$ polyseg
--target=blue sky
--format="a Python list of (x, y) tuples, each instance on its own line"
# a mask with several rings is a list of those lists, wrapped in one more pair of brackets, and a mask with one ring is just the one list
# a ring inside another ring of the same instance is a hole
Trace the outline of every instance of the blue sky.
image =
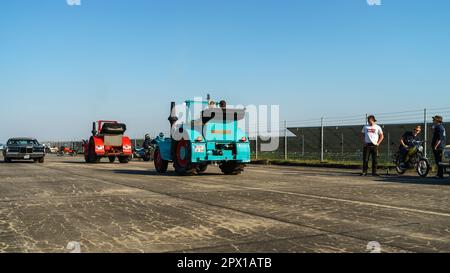
[(171, 100), (179, 101), (211, 92), (215, 98), (224, 98), (234, 104), (280, 104), (281, 119), (300, 120), (329, 116), (337, 116), (450, 106), (450, 0), (382, 0), (382, 6), (370, 6), (363, 0), (122, 0), (81, 0), (81, 6), (68, 6), (65, 0), (4, 0), (0, 7), (0, 143), (15, 135), (35, 136), (41, 139), (78, 139), (89, 135), (91, 121), (98, 119), (117, 119), (128, 123), (130, 136), (139, 136), (147, 132), (154, 134), (167, 128), (168, 105)]

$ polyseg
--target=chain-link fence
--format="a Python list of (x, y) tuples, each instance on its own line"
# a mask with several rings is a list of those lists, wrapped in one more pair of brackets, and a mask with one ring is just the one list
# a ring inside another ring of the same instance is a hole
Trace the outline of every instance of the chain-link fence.
[[(261, 134), (257, 139), (255, 134), (250, 136), (252, 159), (257, 160), (292, 160), (310, 162), (339, 162), (360, 163), (362, 159), (362, 145), (360, 137), (361, 131), (367, 119), (367, 113), (361, 115), (293, 121), (282, 121), (278, 134), (271, 133), (275, 137), (268, 137)], [(385, 164), (392, 163), (393, 159), (399, 148), (401, 136), (407, 131), (411, 131), (416, 125), (421, 125), (423, 129), (419, 138), (426, 141), (425, 146), (425, 153), (431, 158), (430, 142), (432, 135), (432, 121), (431, 117), (437, 114), (444, 116), (450, 116), (450, 107), (448, 108), (438, 108), (408, 111), (375, 114), (378, 123), (383, 129), (385, 138), (379, 150), (380, 154), (380, 163)], [(65, 141), (61, 142), (49, 141), (44, 143), (52, 147), (68, 147), (79, 153), (83, 152), (82, 141)], [(261, 147), (271, 141), (278, 141), (277, 149), (269, 151), (263, 151)], [(144, 139), (132, 139), (133, 148), (142, 146)], [(445, 127), (450, 130), (450, 123), (444, 123)]]
[[(256, 160), (289, 160), (323, 162), (361, 162), (363, 146), (360, 138), (362, 127), (366, 124), (367, 114), (362, 115), (294, 121), (283, 121), (277, 139), (263, 140), (254, 136), (251, 139), (252, 158)], [(384, 132), (384, 140), (379, 149), (380, 155), (379, 161), (383, 164), (388, 164), (393, 162), (394, 155), (398, 152), (402, 135), (407, 131), (411, 131), (419, 124), (423, 129), (419, 138), (425, 141), (425, 153), (432, 159), (430, 147), (432, 135), (432, 116), (437, 114), (445, 116), (450, 114), (450, 108), (434, 108), (421, 110), (387, 113), (375, 115)], [(270, 141), (278, 141), (278, 148), (273, 151), (263, 151), (260, 146)], [(450, 129), (450, 123), (444, 123), (445, 128)]]

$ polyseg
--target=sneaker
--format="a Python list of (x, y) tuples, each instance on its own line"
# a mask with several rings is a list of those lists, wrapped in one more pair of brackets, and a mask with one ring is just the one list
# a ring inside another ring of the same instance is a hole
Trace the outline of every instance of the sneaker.
[(374, 177), (380, 177), (380, 175), (376, 173), (371, 175)]
[(443, 178), (445, 177), (441, 176), (438, 175), (433, 178), (435, 179), (445, 179)]
[(367, 176), (367, 173), (362, 173), (359, 175), (363, 177)]

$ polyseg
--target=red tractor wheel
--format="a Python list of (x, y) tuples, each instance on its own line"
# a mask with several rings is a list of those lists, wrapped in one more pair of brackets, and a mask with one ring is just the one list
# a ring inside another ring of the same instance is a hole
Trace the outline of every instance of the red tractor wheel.
[(192, 175), (196, 174), (197, 170), (196, 166), (191, 163), (190, 160), (191, 149), (189, 148), (191, 147), (190, 142), (183, 140), (181, 140), (175, 144), (174, 164), (173, 164), (176, 172), (180, 175)]
[(168, 161), (163, 159), (160, 152), (159, 148), (156, 148), (154, 154), (154, 163), (156, 171), (161, 174), (166, 172), (168, 167)]
[(91, 138), (89, 142), (88, 147), (87, 156), (85, 155), (86, 162), (89, 163), (99, 163), (101, 158), (96, 155), (95, 150), (95, 144), (93, 138)]

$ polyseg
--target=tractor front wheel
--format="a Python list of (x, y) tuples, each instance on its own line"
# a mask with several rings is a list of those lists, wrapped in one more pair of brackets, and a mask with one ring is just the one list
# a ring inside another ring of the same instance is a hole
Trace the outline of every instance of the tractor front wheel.
[(168, 161), (163, 159), (160, 152), (159, 148), (156, 148), (154, 152), (154, 162), (155, 168), (158, 173), (162, 174), (166, 172), (168, 168)]
[(236, 175), (240, 174), (243, 170), (245, 166), (246, 165), (236, 162), (225, 162), (221, 164), (220, 163), (219, 167), (224, 174), (227, 175)]
[(197, 172), (199, 173), (203, 173), (207, 170), (208, 166), (207, 164), (200, 164), (197, 168)]
[(114, 163), (116, 159), (116, 157), (114, 156), (109, 156), (108, 158), (110, 163)]
[(191, 149), (189, 148), (191, 147), (190, 142), (187, 141), (183, 139), (182, 140), (175, 143), (175, 147), (173, 159), (173, 165), (177, 174), (180, 175), (195, 175), (197, 172), (197, 166), (191, 163), (190, 160)]
[(119, 162), (123, 164), (129, 163), (130, 159), (130, 157), (128, 156), (120, 156), (119, 158)]

